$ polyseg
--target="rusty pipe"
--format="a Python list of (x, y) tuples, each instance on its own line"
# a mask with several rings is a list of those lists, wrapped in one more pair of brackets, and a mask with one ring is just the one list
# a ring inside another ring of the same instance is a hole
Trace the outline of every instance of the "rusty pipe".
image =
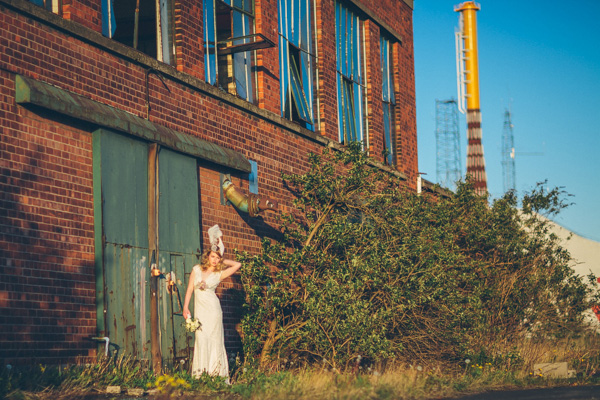
[(108, 356), (110, 341), (109, 337), (93, 337), (92, 340), (100, 341), (104, 341), (105, 343), (105, 354), (106, 358)]
[(222, 187), (225, 198), (235, 207), (242, 212), (248, 213), (251, 217), (255, 217), (261, 212), (267, 210), (273, 211), (277, 209), (277, 203), (270, 199), (261, 199), (261, 197), (252, 193), (246, 194), (237, 188), (230, 179), (226, 178), (223, 182)]

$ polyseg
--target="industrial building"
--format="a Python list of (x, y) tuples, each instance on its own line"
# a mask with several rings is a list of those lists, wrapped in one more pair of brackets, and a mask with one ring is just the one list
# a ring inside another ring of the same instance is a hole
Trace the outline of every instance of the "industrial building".
[[(291, 210), (293, 196), (283, 185), (279, 174), (305, 172), (308, 152), (319, 152), (326, 147), (341, 148), (350, 141), (362, 141), (379, 167), (399, 176), (412, 190), (422, 186), (418, 175), (412, 13), (412, 0), (116, 0), (0, 0), (0, 359), (6, 364), (89, 362), (102, 352), (132, 355), (146, 361), (169, 363), (187, 359), (194, 339), (181, 328), (180, 304), (191, 269), (205, 245), (207, 229), (217, 223), (224, 233), (227, 258), (234, 258), (233, 250), (259, 253), (261, 238), (277, 236), (276, 212)], [(220, 294), (224, 313), (227, 348), (232, 353), (242, 350), (236, 326), (243, 297), (238, 276), (223, 283)]]

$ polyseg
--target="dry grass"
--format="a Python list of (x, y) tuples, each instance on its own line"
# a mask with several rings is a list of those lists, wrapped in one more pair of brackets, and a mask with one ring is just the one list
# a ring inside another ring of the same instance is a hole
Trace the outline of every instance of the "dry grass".
[[(492, 390), (555, 386), (569, 384), (600, 384), (600, 339), (594, 335), (576, 339), (550, 340), (544, 341), (525, 339), (515, 342), (505, 342), (494, 345), (488, 354), (481, 353), (478, 359), (461, 361), (455, 364), (411, 365), (397, 365), (343, 373), (322, 369), (309, 369), (275, 374), (261, 384), (254, 384), (250, 393), (245, 393), (244, 398), (273, 400), (286, 399), (412, 399), (451, 398), (466, 394), (486, 392)], [(549, 379), (538, 374), (533, 369), (534, 364), (544, 362), (567, 362), (570, 369), (574, 370), (576, 376), (567, 380), (561, 379)]]
[[(198, 381), (188, 377), (186, 383), (177, 386), (177, 390), (159, 395), (145, 395), (145, 400), (192, 399), (259, 399), (263, 400), (296, 399), (340, 400), (347, 399), (447, 399), (466, 394), (479, 393), (491, 390), (554, 386), (569, 384), (600, 384), (600, 339), (596, 334), (583, 337), (541, 341), (524, 338), (514, 342), (498, 341), (483, 346), (487, 352), (479, 352), (473, 359), (444, 364), (432, 363), (397, 364), (385, 366), (366, 366), (343, 372), (322, 368), (311, 368), (272, 372), (250, 370), (234, 378), (231, 386), (211, 383), (210, 379)], [(81, 399), (90, 400), (100, 398), (107, 382), (113, 382), (117, 376), (122, 382), (132, 382), (132, 378), (140, 379), (145, 377), (153, 382), (164, 378), (151, 377), (138, 368), (139, 364), (130, 359), (118, 364), (111, 364), (113, 369), (102, 365), (89, 366), (50, 389), (31, 392), (23, 388), (8, 394), (7, 398), (35, 400)], [(542, 362), (567, 362), (570, 369), (575, 370), (576, 376), (567, 380), (549, 379), (538, 374), (533, 369), (533, 365)]]

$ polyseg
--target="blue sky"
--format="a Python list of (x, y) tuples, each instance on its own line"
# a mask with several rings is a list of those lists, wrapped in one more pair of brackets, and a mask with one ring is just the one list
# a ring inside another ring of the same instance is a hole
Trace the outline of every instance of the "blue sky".
[[(504, 112), (511, 108), (515, 149), (516, 190), (520, 194), (529, 191), (539, 182), (547, 180), (547, 187), (562, 187), (573, 196), (568, 199), (575, 203), (556, 217), (555, 222), (585, 238), (600, 241), (600, 25), (600, 1), (557, 2), (498, 0), (479, 1), (481, 8), (477, 16), (482, 133), (489, 192), (494, 199), (503, 195), (502, 143)], [(435, 0), (415, 0), (413, 17), (414, 35), (419, 171), (426, 173), (425, 179), (436, 183), (435, 100), (457, 99), (454, 33), (460, 15), (453, 10), (461, 1)], [(461, 159), (464, 173), (466, 162), (466, 118), (459, 113)]]

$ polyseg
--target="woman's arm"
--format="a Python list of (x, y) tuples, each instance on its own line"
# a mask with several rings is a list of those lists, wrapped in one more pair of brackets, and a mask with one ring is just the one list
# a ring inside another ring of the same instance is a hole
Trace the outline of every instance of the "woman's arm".
[(195, 278), (194, 269), (192, 269), (192, 271), (190, 275), (189, 280), (188, 286), (186, 292), (183, 310), (182, 314), (185, 319), (192, 317), (188, 307), (194, 290), (194, 286)]
[(223, 264), (229, 267), (223, 270), (222, 270), (220, 279), (223, 280), (227, 278), (233, 274), (238, 270), (239, 270), (242, 265), (240, 262), (229, 260), (224, 259)]

